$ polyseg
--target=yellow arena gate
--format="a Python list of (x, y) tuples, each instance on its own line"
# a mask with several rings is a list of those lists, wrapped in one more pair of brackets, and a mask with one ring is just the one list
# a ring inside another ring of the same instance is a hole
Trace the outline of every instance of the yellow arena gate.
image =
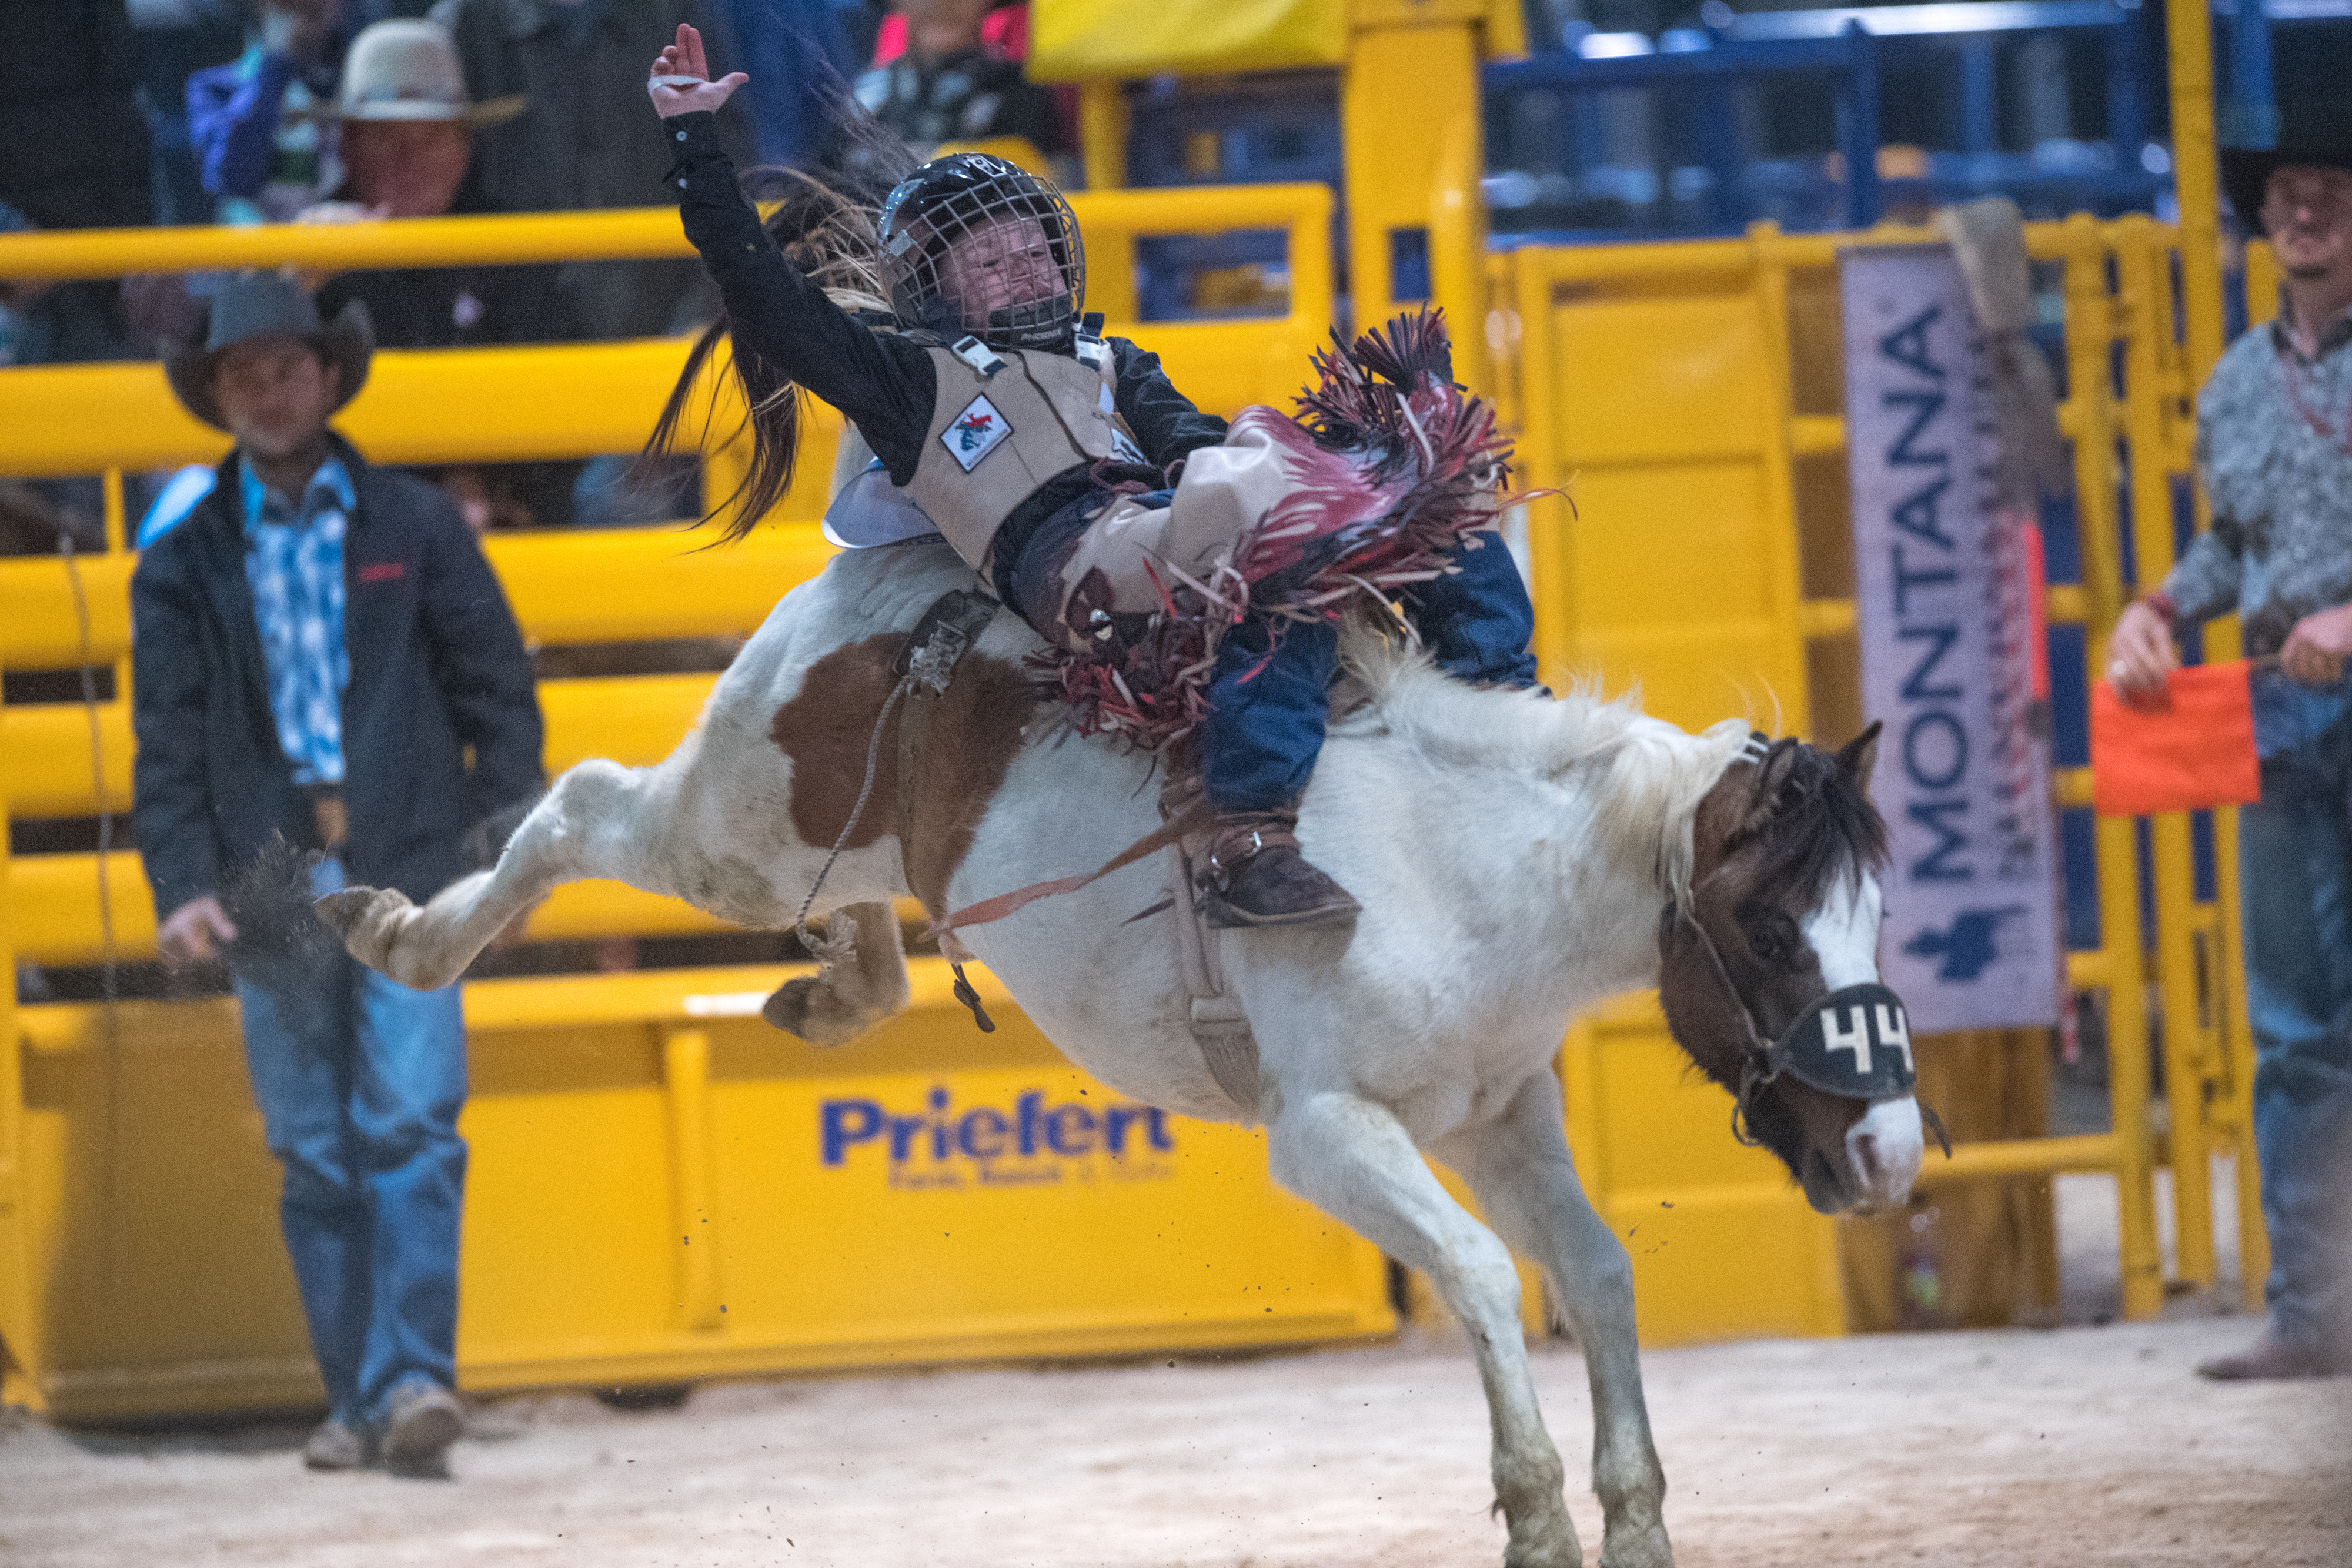
[[(473, 1084), (459, 1364), (467, 1388), (646, 1383), (791, 1368), (1294, 1343), (1391, 1330), (1387, 1269), (1372, 1247), (1271, 1185), (1257, 1136), (1137, 1107), (1069, 1067), (983, 977), (998, 1032), (977, 1035), (937, 959), (916, 960), (912, 1010), (849, 1051), (818, 1052), (765, 1026), (758, 1003), (792, 971), (772, 966), (486, 981), (467, 990)], [(276, 1221), (276, 1179), (245, 1082), (233, 1000), (15, 1007), (11, 984), (0, 1020), (0, 1321), (8, 1400), (81, 1421), (312, 1402), (317, 1386)], [(0, 473), (106, 475), (110, 549), (100, 556), (0, 560), (0, 668), (100, 668), (127, 691), (129, 631), (121, 469), (216, 458), (224, 439), (181, 413), (152, 363), (0, 371)], [(815, 528), (836, 424), (827, 418), (780, 517), (740, 549), (705, 553), (673, 530), (492, 535), (486, 548), (534, 645), (747, 633), (830, 555)], [(339, 423), (375, 461), (490, 461), (634, 449), (683, 361), (679, 341), (379, 355), (370, 385)], [(0, 242), (0, 272), (53, 277), (285, 261), (328, 269), (420, 259), (676, 254), (676, 215), (656, 212), (289, 230), (41, 235)], [(1089, 233), (1186, 233), (1247, 224), (1290, 232), (1292, 308), (1278, 319), (1132, 328), (1205, 404), (1226, 413), (1291, 392), (1331, 314), (1328, 191), (1309, 186), (1078, 199)], [(0, 883), (0, 959), (79, 966), (153, 956), (153, 916), (136, 853), (16, 856)], [(9, 706), (0, 716), (0, 797), (13, 821), (127, 811), (132, 746), (126, 703)], [(593, 755), (640, 765), (667, 755), (695, 719), (710, 676), (545, 681), (550, 772)], [(530, 937), (685, 934), (723, 928), (683, 904), (596, 883), (562, 890), (531, 917)]]
[[(1493, 259), (1489, 279), (1512, 350), (1502, 393), (1516, 415), (1521, 481), (1573, 497), (1532, 503), (1528, 540), (1543, 670), (1554, 683), (1596, 674), (1609, 690), (1639, 681), (1648, 710), (1691, 727), (1736, 713), (1832, 745), (1861, 728), (1834, 260), (1841, 246), (1932, 240), (1922, 229), (1788, 237), (1763, 225), (1744, 240), (1517, 251)], [(2248, 1103), (2252, 1051), (2236, 976), (2234, 818), (2221, 814), (2218, 903), (2197, 901), (2186, 814), (2154, 822), (2155, 945), (2142, 949), (2133, 823), (2097, 824), (2102, 946), (2071, 956), (2071, 985), (2106, 996), (2113, 1125), (2109, 1133), (1964, 1145), (1949, 1161), (1931, 1152), (1924, 1183), (2092, 1169), (2118, 1178), (2125, 1309), (2147, 1317), (2163, 1300), (2152, 1169), (2170, 1163), (2184, 1284), (2215, 1282), (2208, 1153), (2234, 1150), (2249, 1299), (2264, 1272)], [(1571, 1134), (1585, 1183), (1634, 1247), (1639, 1311), (1648, 1338), (1838, 1331), (1843, 1322), (1833, 1225), (1811, 1214), (1774, 1160), (1722, 1138), (1720, 1093), (1691, 1082), (1652, 1001), (1623, 1004), (1572, 1030), (1563, 1061)], [(2074, 445), (2084, 581), (2049, 590), (2049, 620), (2086, 625), (2093, 654), (2129, 594), (2121, 569), (2123, 529), (2129, 528), (2143, 582), (2154, 582), (2173, 559), (2169, 476), (2187, 468), (2193, 433), (2187, 359), (2176, 342), (2168, 282), (2178, 235), (2147, 218), (2077, 219), (2028, 228), (2031, 255), (2063, 268), (2068, 390), (2060, 422)], [(2157, 1002), (2172, 1112), (2167, 1137), (2149, 1124), (2149, 999)], [(1748, 1273), (1735, 1301), (1725, 1293), (1727, 1261), (1750, 1249), (1786, 1249), (1811, 1266)], [(2061, 804), (2089, 804), (2088, 768), (2057, 776)], [(1923, 1057), (1955, 1043), (1930, 1036)]]
[[(480, 982), (467, 994), (475, 1083), (460, 1366), (468, 1388), (664, 1381), (793, 1367), (1292, 1342), (1385, 1332), (1394, 1321), (1378, 1254), (1269, 1186), (1254, 1136), (1141, 1113), (1069, 1070), (983, 979), (1000, 1033), (974, 1035), (934, 961), (917, 961), (913, 1011), (847, 1052), (810, 1052), (755, 1019), (777, 967)], [(1832, 270), (1838, 246), (1921, 239), (1913, 230), (1485, 255), (1478, 198), (1477, 59), (1516, 47), (1516, 5), (1473, 0), (1277, 0), (1243, 8), (1178, 0), (1157, 33), (1087, 28), (1097, 0), (1057, 0), (1038, 15), (1038, 72), (1079, 83), (1091, 182), (1121, 183), (1122, 80), (1165, 69), (1338, 68), (1349, 167), (1386, 172), (1348, 193), (1352, 319), (1368, 324), (1392, 308), (1391, 233), (1427, 230), (1433, 296), (1455, 324), (1459, 373), (1499, 399), (1517, 434), (1521, 483), (1566, 486), (1577, 501), (1529, 507), (1528, 539), (1546, 678), (1641, 682), (1652, 711), (1690, 726), (1741, 712), (1832, 742), (1858, 725)], [(84, 1419), (306, 1402), (316, 1396), (228, 1002), (1, 1008), (0, 1011), (0, 1323), (8, 1398)], [(1930, 1184), (2088, 1169), (2117, 1176), (2126, 1312), (2151, 1316), (2167, 1285), (2157, 1250), (2155, 1169), (2173, 1166), (2182, 1285), (2214, 1280), (2206, 1150), (2235, 1150), (2248, 1294), (2263, 1273), (2247, 1107), (2251, 1057), (2235, 959), (2233, 822), (2221, 816), (2219, 904), (2197, 902), (2185, 820), (2153, 823), (2154, 932), (2140, 944), (2132, 823), (2099, 825), (2100, 949), (2074, 956), (2074, 983), (2106, 995), (2115, 1130), (2089, 1137), (1967, 1144)], [(1633, 1252), (1645, 1342), (1843, 1331), (1837, 1224), (1813, 1216), (1773, 1161), (1728, 1140), (1720, 1092), (1694, 1083), (1645, 998), (1578, 1024), (1560, 1059), (1581, 1176)], [(2190, 191), (2198, 125), (2175, 92), (2188, 235), (2140, 220), (2036, 226), (2032, 254), (2062, 268), (2085, 581), (2050, 592), (2051, 620), (2083, 622), (2095, 652), (2124, 598), (2120, 541), (2128, 528), (2145, 581), (2172, 558), (2162, 484), (2120, 482), (2187, 466), (2189, 392), (2220, 347), (2210, 191)], [(108, 475), (110, 551), (80, 561), (0, 560), (0, 668), (128, 670), (120, 471), (214, 456), (221, 439), (181, 414), (152, 365), (0, 371), (0, 473)], [(683, 360), (683, 343), (387, 353), (342, 423), (374, 460), (398, 463), (583, 456), (635, 447)], [(697, 554), (666, 530), (493, 536), (487, 547), (530, 637), (543, 644), (746, 633), (827, 555), (815, 528), (834, 424), (820, 407), (817, 448), (775, 521), (733, 551)], [(1095, 257), (1096, 308), (1129, 319), (1136, 236), (1282, 227), (1289, 235), (1287, 313), (1265, 320), (1124, 326), (1212, 410), (1287, 398), (1334, 311), (1327, 189), (1094, 191), (1075, 199)], [(59, 277), (285, 263), (314, 268), (683, 255), (674, 214), (636, 212), (312, 228), (0, 237), (0, 275)], [(135, 854), (26, 856), (0, 865), (0, 956), (56, 966), (151, 956), (153, 925)], [(131, 747), (125, 707), (13, 706), (0, 715), (0, 815), (17, 820), (128, 810)], [(708, 676), (544, 682), (550, 772), (593, 754), (643, 764), (667, 753), (709, 691)], [(715, 931), (692, 909), (602, 883), (563, 890), (531, 918), (537, 938)], [(1036, 1133), (999, 1182), (934, 1149), (980, 1110)], [(2153, 1125), (2145, 1039), (2156, 1019), (2171, 1091), (2169, 1125)], [(903, 1163), (857, 1133), (877, 1116), (913, 1122)], [(2187, 277), (2188, 351), (2176, 342), (2167, 267)], [(723, 495), (741, 458), (722, 447), (708, 478)], [(2257, 252), (2248, 298), (2269, 298)]]

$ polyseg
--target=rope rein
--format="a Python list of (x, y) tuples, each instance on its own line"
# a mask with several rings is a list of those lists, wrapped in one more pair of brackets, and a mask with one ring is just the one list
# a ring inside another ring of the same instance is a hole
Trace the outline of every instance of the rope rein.
[(860, 792), (824, 864), (800, 906), (793, 929), (803, 946), (815, 951), (815, 941), (807, 928), (807, 915), (833, 868), (856, 829), (869, 800), (877, 775), (881, 741), (892, 711), (915, 682), (911, 673), (896, 683), (882, 706), (869, 740)]

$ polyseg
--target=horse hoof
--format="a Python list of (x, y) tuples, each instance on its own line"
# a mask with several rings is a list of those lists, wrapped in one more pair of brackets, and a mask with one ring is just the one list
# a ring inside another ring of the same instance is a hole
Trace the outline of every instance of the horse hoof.
[(1504, 1561), (1505, 1568), (1581, 1568), (1583, 1560), (1580, 1546), (1571, 1532), (1565, 1540), (1532, 1543), (1523, 1550), (1516, 1545), (1507, 1550)]
[(341, 937), (347, 938), (375, 898), (378, 890), (364, 886), (352, 886), (315, 898), (312, 907), (319, 918)]
[(876, 1020), (861, 1010), (848, 1009), (821, 977), (803, 976), (785, 982), (762, 1004), (761, 1016), (769, 1024), (817, 1047), (844, 1045), (866, 1031)]
[(320, 919), (341, 937), (347, 954), (371, 967), (423, 989), (434, 988), (406, 976), (395, 974), (388, 966), (399, 925), (396, 916), (403, 911), (413, 909), (412, 902), (400, 890), (354, 886), (319, 897), (312, 905)]
[(1504, 1557), (1505, 1568), (1582, 1568), (1583, 1555), (1574, 1527), (1563, 1511), (1547, 1526), (1523, 1531), (1516, 1528)]
[(1673, 1554), (1664, 1525), (1659, 1523), (1639, 1529), (1608, 1532), (1600, 1559), (1601, 1568), (1673, 1568)]

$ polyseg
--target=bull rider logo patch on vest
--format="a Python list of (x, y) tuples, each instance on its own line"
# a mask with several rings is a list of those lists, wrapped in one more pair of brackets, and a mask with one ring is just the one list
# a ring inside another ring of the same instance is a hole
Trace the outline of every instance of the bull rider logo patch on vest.
[(964, 472), (970, 473), (987, 455), (1012, 434), (1012, 426), (985, 396), (975, 397), (941, 434), (940, 439)]

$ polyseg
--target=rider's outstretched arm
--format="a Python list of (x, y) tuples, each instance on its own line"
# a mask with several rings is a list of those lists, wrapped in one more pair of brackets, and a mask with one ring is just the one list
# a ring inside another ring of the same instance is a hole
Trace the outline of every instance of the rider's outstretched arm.
[(750, 78), (739, 71), (713, 80), (703, 40), (695, 26), (682, 24), (652, 65), (646, 89), (676, 156), (664, 183), (680, 203), (683, 225), (721, 292), (736, 351), (760, 362), (746, 384), (770, 387), (785, 378), (828, 402), (856, 423), (897, 484), (912, 479), (936, 395), (936, 375), (925, 352), (896, 338), (872, 333), (835, 305), (823, 290), (783, 256), (743, 193), (717, 131), (717, 112)]
[(737, 352), (754, 354), (772, 369), (831, 404), (856, 423), (897, 484), (912, 478), (935, 400), (935, 372), (925, 351), (894, 335), (875, 333), (847, 314), (784, 256), (740, 189), (733, 164), (719, 143), (714, 114), (697, 112), (664, 120), (676, 156), (666, 183), (679, 203), (684, 227), (721, 293)]

